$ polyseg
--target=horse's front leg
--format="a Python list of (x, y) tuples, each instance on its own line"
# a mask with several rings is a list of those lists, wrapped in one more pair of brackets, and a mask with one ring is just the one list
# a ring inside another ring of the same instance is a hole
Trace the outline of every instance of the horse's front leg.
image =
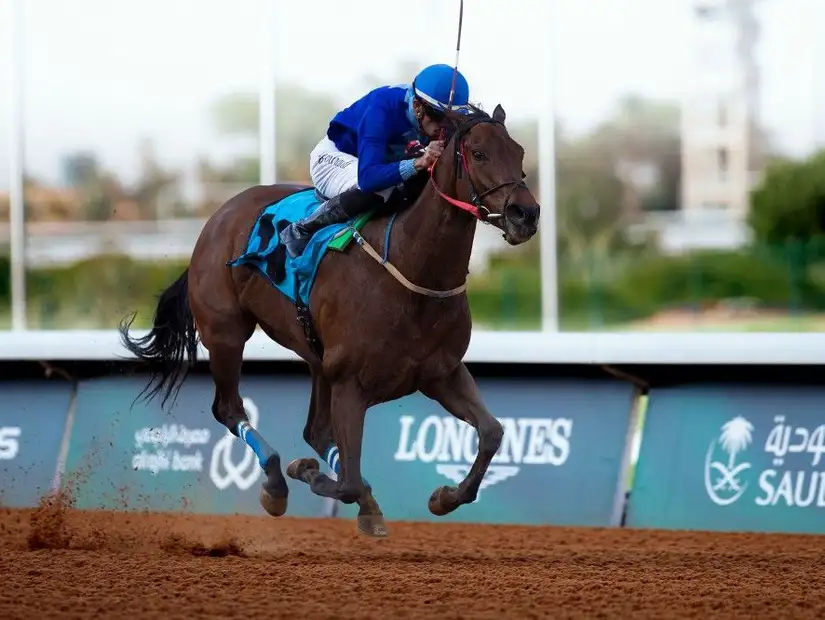
[[(339, 388), (337, 394), (350, 394), (342, 400), (333, 401), (333, 386), (319, 373), (313, 373), (312, 395), (304, 435), (305, 441), (323, 458), (337, 478), (342, 477), (341, 481), (337, 482), (321, 472), (318, 461), (313, 458), (303, 458), (292, 461), (287, 468), (287, 473), (290, 477), (307, 483), (316, 494), (351, 503), (344, 498), (349, 494), (342, 486), (343, 479), (342, 470), (345, 448), (342, 441), (333, 442), (333, 436), (337, 437), (340, 430), (333, 425), (333, 416), (337, 415), (352, 419), (352, 423), (338, 422), (348, 427), (342, 431), (344, 435), (357, 435), (358, 467), (360, 472), (360, 455), (364, 418), (366, 411), (361, 394), (357, 389)], [(361, 492), (356, 500), (359, 506), (357, 521), (359, 531), (370, 536), (383, 537), (388, 535), (382, 511), (374, 497), (369, 483), (362, 477)], [(334, 401), (338, 404), (334, 412), (331, 405)], [(347, 447), (347, 454), (351, 454), (352, 448)]]
[(457, 487), (445, 486), (437, 488), (430, 497), (428, 504), (429, 509), (436, 517), (448, 514), (464, 504), (472, 503), (476, 499), (481, 482), (501, 444), (503, 436), (503, 428), (499, 421), (488, 411), (482, 400), (481, 395), (475, 382), (465, 365), (461, 363), (450, 375), (422, 386), (419, 391), (441, 404), (444, 409), (454, 416), (472, 425), (478, 433), (479, 443), (478, 453), (467, 475)]

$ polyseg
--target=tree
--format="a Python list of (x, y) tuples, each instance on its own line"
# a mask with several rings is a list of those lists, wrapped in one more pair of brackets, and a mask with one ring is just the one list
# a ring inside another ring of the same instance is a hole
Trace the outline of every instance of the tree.
[[(584, 259), (586, 254), (594, 250), (602, 256), (627, 246), (623, 238), (624, 228), (639, 210), (678, 209), (681, 169), (679, 107), (668, 102), (649, 101), (636, 96), (629, 96), (619, 101), (612, 115), (578, 140), (568, 138), (561, 123), (556, 124), (556, 192), (558, 241), (559, 253), (574, 262)], [(511, 131), (526, 149), (525, 167), (530, 179), (537, 171), (537, 123), (533, 121), (516, 126)]]
[(752, 191), (748, 219), (754, 246), (771, 256), (789, 272), (789, 277), (795, 293), (795, 298), (810, 307), (821, 307), (825, 301), (823, 294), (822, 267), (825, 257), (825, 151), (821, 151), (804, 160), (798, 161), (777, 158), (768, 165), (759, 185)]
[(806, 242), (825, 233), (825, 151), (821, 151), (804, 160), (800, 161), (777, 159), (768, 165), (761, 183), (751, 193), (751, 207), (747, 218), (756, 242), (774, 244), (795, 241)]
[[(631, 97), (620, 103), (613, 116), (579, 139), (571, 139), (561, 122), (556, 121), (556, 189), (557, 251), (567, 269), (588, 268), (593, 258), (606, 263), (608, 255), (629, 247), (623, 235), (626, 226), (637, 209), (629, 208), (628, 203), (641, 202), (634, 192), (634, 169), (652, 163), (658, 180), (643, 198), (649, 200), (657, 197), (656, 192), (667, 194), (673, 209), (678, 195), (678, 180), (680, 175), (678, 109), (668, 104), (658, 104)], [(531, 190), (538, 193), (538, 122), (531, 120), (512, 125), (509, 132), (526, 148), (524, 167)], [(538, 252), (537, 242), (524, 249), (525, 260), (532, 260)], [(662, 159), (668, 167), (664, 172), (658, 158)], [(671, 153), (675, 160), (666, 158)]]
[(606, 260), (607, 255), (622, 245), (622, 234), (626, 218), (622, 206), (623, 182), (616, 173), (614, 163), (609, 153), (605, 151), (594, 151), (587, 142), (578, 144), (562, 144), (558, 150), (556, 203), (557, 211), (558, 252), (570, 266), (586, 266), (595, 254)]
[(125, 193), (115, 175), (105, 170), (93, 153), (83, 152), (75, 152), (64, 156), (64, 175), (70, 187), (76, 191), (81, 205), (78, 215), (80, 219), (92, 221), (104, 221), (113, 219), (116, 209), (116, 205), (125, 198)]
[(66, 185), (70, 188), (81, 189), (88, 183), (92, 181), (99, 172), (100, 167), (95, 154), (91, 152), (80, 151), (68, 154), (63, 159), (63, 173)]
[(592, 151), (606, 152), (613, 161), (619, 175), (625, 183), (623, 201), (625, 209), (632, 211), (676, 210), (679, 206), (679, 189), (681, 177), (681, 157), (680, 112), (678, 105), (670, 102), (650, 101), (633, 94), (619, 100), (613, 115), (594, 129), (584, 140)]
[(776, 158), (770, 163), (761, 182), (751, 193), (751, 208), (747, 218), (756, 242), (771, 245), (786, 245), (790, 243), (806, 254), (805, 258), (801, 255), (796, 258), (804, 260), (825, 258), (825, 251), (821, 239), (825, 233), (825, 151), (820, 151), (802, 162)]
[(177, 183), (180, 179), (180, 174), (175, 171), (164, 170), (158, 161), (152, 141), (145, 138), (140, 144), (141, 164), (141, 173), (136, 186), (130, 194), (131, 198), (138, 207), (138, 211), (142, 219), (153, 219), (181, 215), (181, 199), (178, 193)]

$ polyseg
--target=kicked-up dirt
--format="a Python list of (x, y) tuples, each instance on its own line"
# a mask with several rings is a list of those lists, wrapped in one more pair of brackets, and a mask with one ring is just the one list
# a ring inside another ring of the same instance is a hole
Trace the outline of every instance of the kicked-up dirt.
[(623, 619), (707, 618), (825, 618), (825, 537), (736, 534), (389, 522), (390, 537), (372, 540), (357, 534), (354, 522), (342, 519), (308, 519), (127, 512), (79, 511), (55, 498), (32, 510), (0, 509), (0, 616), (3, 620), (83, 618), (108, 619), (239, 618), (354, 619), (609, 618)]

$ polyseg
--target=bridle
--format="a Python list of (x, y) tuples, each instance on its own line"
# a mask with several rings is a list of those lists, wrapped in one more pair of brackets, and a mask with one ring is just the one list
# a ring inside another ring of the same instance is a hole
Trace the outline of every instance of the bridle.
[[(504, 124), (480, 111), (459, 125), (451, 139), (454, 145), (455, 153), (456, 178), (460, 179), (462, 174), (466, 174), (470, 189), (470, 204), (449, 196), (440, 190), (435, 182), (434, 173), (435, 166), (440, 159), (428, 169), (432, 185), (439, 197), (456, 207), (469, 213), (482, 222), (490, 224), (492, 220), (503, 218), (513, 193), (519, 188), (527, 188), (524, 179), (503, 182), (479, 193), (471, 179), (462, 140), (474, 126), (483, 123)], [(392, 227), (398, 212), (390, 217), (385, 230), (383, 256), (379, 254), (355, 227), (350, 227), (354, 239), (367, 253), (372, 258), (381, 265), (404, 287), (417, 294), (434, 298), (443, 299), (462, 294), (466, 289), (466, 280), (460, 285), (450, 290), (436, 290), (420, 286), (409, 281), (389, 260), (389, 244)], [(483, 203), (484, 197), (506, 187), (511, 188), (505, 201), (502, 213), (492, 213)]]
[[(433, 187), (439, 196), (452, 205), (471, 214), (477, 219), (487, 224), (504, 217), (508, 206), (515, 191), (520, 188), (528, 189), (524, 179), (508, 181), (498, 184), (479, 193), (472, 180), (467, 161), (463, 139), (473, 127), (482, 123), (504, 125), (485, 113), (476, 113), (469, 119), (460, 124), (456, 129), (452, 139), (454, 146), (454, 163), (456, 171), (457, 179), (462, 179), (462, 174), (466, 174), (468, 183), (470, 187), (469, 191), (470, 203), (458, 199), (447, 195), (436, 185), (434, 170), (437, 163), (440, 159), (429, 168), (430, 178)], [(484, 203), (485, 197), (505, 187), (510, 187), (501, 213), (492, 213)]]

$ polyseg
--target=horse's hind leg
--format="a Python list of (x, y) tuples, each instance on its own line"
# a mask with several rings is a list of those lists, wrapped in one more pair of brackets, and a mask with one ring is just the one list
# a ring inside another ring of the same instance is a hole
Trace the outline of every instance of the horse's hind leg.
[(260, 502), (265, 511), (273, 516), (281, 516), (287, 511), (288, 487), (281, 470), (279, 455), (250, 423), (239, 392), (239, 385), (244, 345), (254, 331), (254, 322), (251, 326), (240, 320), (211, 322), (201, 335), (202, 341), (210, 354), (209, 366), (215, 385), (215, 396), (212, 408), (213, 416), (234, 435), (244, 441), (254, 452), (260, 465), (267, 477), (260, 490)]
[(476, 499), (481, 482), (493, 458), (500, 447), (503, 436), (503, 427), (485, 407), (475, 381), (463, 362), (451, 374), (444, 378), (421, 387), (420, 391), (430, 398), (440, 403), (449, 413), (473, 426), (477, 431), (479, 439), (479, 448), (475, 459), (467, 475), (457, 487), (444, 486), (435, 490), (430, 497), (428, 507), (435, 516), (443, 516), (453, 511), (463, 504), (472, 503)]
[[(331, 385), (320, 373), (312, 372), (312, 390), (307, 420), (304, 432), (304, 439), (327, 464), (337, 477), (340, 471), (339, 448), (334, 444), (331, 420)], [(369, 483), (364, 479), (364, 491), (357, 501), (359, 508), (357, 523), (359, 531), (369, 536), (384, 537), (388, 534), (382, 511), (374, 497)], [(334, 481), (321, 473), (318, 461), (313, 458), (294, 459), (287, 467), (287, 474), (294, 479), (303, 481), (312, 486), (322, 484), (333, 485)], [(315, 482), (319, 475), (324, 477)]]

